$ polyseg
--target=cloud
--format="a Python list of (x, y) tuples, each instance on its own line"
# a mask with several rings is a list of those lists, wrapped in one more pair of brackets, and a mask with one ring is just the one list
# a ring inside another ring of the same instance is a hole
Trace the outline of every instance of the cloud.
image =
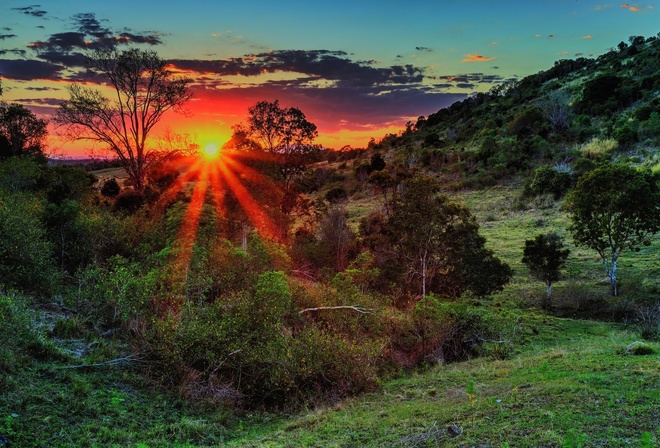
[(39, 9), (37, 8), (41, 8), (41, 5), (33, 5), (25, 7), (20, 7), (12, 8), (12, 10), (18, 11), (24, 14), (36, 17), (42, 17), (46, 15), (48, 13), (44, 10)]
[(649, 9), (653, 9), (655, 8), (651, 5), (641, 5), (637, 4), (621, 3), (620, 8), (626, 9), (632, 12), (639, 12), (643, 10)]
[(0, 40), (3, 40), (11, 38), (17, 37), (17, 35), (13, 34), (0, 34)]
[(0, 50), (0, 55), (9, 54), (15, 54), (19, 56), (25, 57), (27, 55), (27, 51), (22, 49), (10, 49), (6, 50)]
[(53, 87), (25, 87), (25, 90), (34, 91), (56, 91), (60, 90), (60, 89)]
[(548, 38), (553, 38), (557, 35), (553, 34), (550, 34), (549, 33)]
[(432, 49), (428, 47), (421, 46), (417, 46), (416, 48), (415, 46), (415, 50), (419, 51), (428, 52), (433, 52), (433, 49)]
[(61, 71), (65, 68), (63, 66), (35, 60), (16, 60), (0, 59), (0, 73), (2, 73), (3, 77), (8, 79), (23, 80), (48, 79), (58, 79)]
[(298, 84), (315, 80), (328, 80), (336, 82), (342, 85), (359, 86), (370, 86), (380, 84), (402, 84), (421, 83), (424, 77), (424, 69), (409, 65), (396, 65), (382, 68), (374, 66), (376, 61), (354, 61), (349, 58), (347, 53), (343, 51), (317, 50), (277, 50), (272, 52), (246, 55), (242, 57), (223, 60), (169, 60), (171, 64), (180, 69), (193, 71), (202, 74), (212, 74), (220, 76), (229, 76), (233, 75), (252, 76), (262, 75), (268, 73), (296, 73), (309, 76), (303, 80), (285, 81), (290, 84)]
[(80, 63), (84, 62), (84, 58), (80, 52), (86, 50), (95, 50), (116, 49), (119, 45), (138, 44), (158, 45), (162, 43), (160, 34), (155, 32), (138, 33), (127, 30), (116, 32), (107, 27), (102, 25), (93, 13), (79, 13), (71, 17), (74, 30), (51, 34), (47, 40), (29, 43), (28, 47), (37, 51), (40, 58), (50, 62), (65, 62), (71, 66), (76, 62)]
[(484, 62), (496, 59), (496, 57), (489, 57), (477, 54), (466, 54), (463, 60), (461, 61), (466, 62)]
[(591, 39), (594, 37), (591, 35), (585, 35), (581, 37), (584, 39)]

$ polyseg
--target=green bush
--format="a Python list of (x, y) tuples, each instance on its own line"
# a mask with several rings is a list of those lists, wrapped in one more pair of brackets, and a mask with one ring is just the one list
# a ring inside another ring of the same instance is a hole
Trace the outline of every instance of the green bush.
[(12, 193), (0, 190), (0, 247), (0, 286), (15, 288), (28, 292), (43, 293), (49, 292), (56, 281), (56, 272), (52, 256), (52, 245), (48, 242), (45, 228), (41, 221), (42, 207), (36, 197), (20, 192)]

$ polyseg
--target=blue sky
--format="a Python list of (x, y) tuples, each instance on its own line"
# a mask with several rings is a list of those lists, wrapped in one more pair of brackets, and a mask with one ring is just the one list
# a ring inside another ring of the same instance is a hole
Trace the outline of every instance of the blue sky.
[(486, 90), (512, 77), (522, 77), (550, 67), (556, 60), (580, 56), (596, 57), (633, 35), (653, 36), (660, 31), (656, 3), (612, 3), (580, 0), (540, 1), (340, 1), (328, 2), (290, 1), (136, 1), (116, 0), (111, 2), (53, 1), (25, 3), (8, 0), (0, 8), (0, 70), (5, 100), (20, 102), (46, 118), (53, 113), (58, 102), (67, 97), (64, 87), (70, 82), (85, 81), (80, 60), (86, 49), (111, 41), (119, 50), (131, 45), (154, 50), (195, 81), (190, 117), (169, 118), (167, 126), (199, 135), (202, 142), (229, 138), (231, 125), (244, 120), (247, 107), (257, 101), (279, 99), (284, 106), (297, 106), (319, 127), (321, 143), (338, 148), (346, 144), (365, 146), (371, 136), (377, 138), (402, 128), (406, 121), (434, 112), (471, 93)]

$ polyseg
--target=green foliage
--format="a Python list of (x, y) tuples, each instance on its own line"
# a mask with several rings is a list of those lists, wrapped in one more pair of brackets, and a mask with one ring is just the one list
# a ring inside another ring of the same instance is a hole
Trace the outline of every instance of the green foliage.
[(526, 240), (523, 255), (522, 261), (530, 270), (534, 276), (545, 283), (547, 288), (545, 307), (549, 307), (552, 284), (560, 279), (560, 271), (565, 264), (567, 258), (570, 253), (570, 249), (564, 249), (562, 238), (558, 234), (554, 233), (543, 234), (537, 235), (534, 240)]
[(0, 240), (0, 283), (7, 287), (18, 288), (24, 291), (43, 293), (51, 290), (56, 279), (52, 255), (52, 246), (47, 237), (46, 230), (41, 221), (43, 209), (39, 200), (30, 194), (18, 192), (8, 192), (0, 190), (0, 232), (3, 236)]
[[(439, 184), (431, 178), (419, 176), (404, 182), (404, 192), (394, 206), (389, 222), (390, 231), (393, 238), (392, 244), (397, 250), (410, 284), (409, 290), (425, 295), (427, 290), (455, 297), (460, 296), (465, 290), (471, 290), (480, 295), (486, 295), (500, 289), (508, 282), (511, 272), (507, 265), (494, 256), (493, 252), (485, 248), (485, 239), (478, 234), (478, 224), (468, 209), (460, 204), (451, 201), (445, 196), (438, 196)], [(418, 286), (411, 282), (418, 279)]]
[(648, 245), (652, 237), (660, 228), (660, 194), (657, 176), (649, 172), (640, 171), (630, 166), (618, 165), (605, 165), (583, 175), (579, 180), (574, 190), (568, 195), (566, 205), (571, 215), (571, 231), (576, 244), (596, 250), (601, 258), (611, 281), (611, 294), (617, 295), (616, 283), (617, 261), (623, 249), (638, 250), (640, 245)]
[(77, 305), (80, 310), (97, 320), (99, 326), (110, 328), (126, 324), (132, 319), (139, 319), (148, 315), (147, 310), (152, 300), (156, 300), (158, 288), (161, 282), (159, 269), (150, 270), (144, 265), (136, 262), (132, 262), (120, 256), (116, 256), (107, 260), (106, 265), (93, 265), (89, 267), (79, 276), (80, 288)]
[(568, 192), (573, 183), (573, 179), (570, 173), (556, 170), (553, 166), (541, 165), (535, 169), (532, 177), (528, 184), (525, 185), (525, 194), (530, 195), (537, 195), (552, 194), (555, 199), (559, 199)]

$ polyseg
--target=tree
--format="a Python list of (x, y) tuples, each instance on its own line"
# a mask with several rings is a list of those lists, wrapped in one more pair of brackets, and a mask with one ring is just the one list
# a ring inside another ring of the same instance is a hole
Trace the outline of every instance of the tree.
[(560, 270), (565, 264), (567, 258), (570, 253), (570, 249), (564, 249), (562, 238), (556, 232), (545, 234), (538, 234), (534, 240), (526, 240), (523, 255), (522, 261), (530, 270), (533, 276), (542, 281), (546, 284), (546, 298), (544, 304), (544, 308), (548, 308), (550, 304), (552, 284), (560, 279)]
[(339, 272), (345, 270), (348, 264), (348, 257), (350, 246), (354, 238), (354, 234), (348, 225), (348, 212), (343, 205), (333, 205), (323, 219), (319, 231), (319, 238), (323, 246), (327, 248), (334, 256), (335, 262), (335, 269)]
[(61, 104), (54, 121), (64, 128), (63, 134), (71, 140), (88, 140), (100, 144), (116, 154), (127, 173), (135, 189), (139, 191), (144, 187), (146, 171), (150, 164), (160, 159), (164, 154), (150, 148), (147, 142), (150, 132), (168, 110), (179, 110), (191, 96), (188, 89), (189, 79), (176, 77), (167, 68), (166, 62), (153, 51), (130, 49), (121, 52), (111, 51), (97, 51), (89, 58), (92, 69), (100, 73), (107, 79), (110, 88), (114, 90), (115, 99), (106, 98), (101, 91), (75, 84), (68, 87), (70, 99)]
[[(439, 195), (439, 184), (435, 179), (418, 175), (404, 182), (401, 195), (394, 204), (389, 222), (394, 244), (398, 249), (402, 261), (407, 270), (406, 275), (409, 279), (419, 279), (419, 291), (423, 297), (431, 289), (444, 294), (456, 296), (466, 290), (471, 290), (480, 295), (485, 295), (500, 288), (507, 283), (511, 275), (511, 269), (494, 256), (491, 251), (484, 247), (485, 239), (478, 234), (478, 225), (474, 217), (465, 206), (451, 201), (445, 196)], [(442, 285), (433, 281), (436, 276), (443, 279)]]
[(47, 136), (47, 124), (46, 120), (40, 119), (28, 109), (21, 105), (17, 104), (8, 104), (0, 103), (0, 158), (5, 158), (13, 156), (28, 155), (36, 156), (39, 158), (44, 158), (43, 151), (45, 147), (45, 140)]
[(584, 174), (579, 180), (573, 191), (568, 195), (566, 204), (572, 223), (570, 229), (576, 244), (596, 250), (601, 257), (606, 273), (610, 280), (612, 296), (617, 296), (617, 262), (623, 249), (638, 251), (640, 245), (649, 245), (653, 235), (660, 230), (660, 194), (657, 176), (648, 171), (640, 171), (631, 166), (619, 165), (605, 165)]
[(570, 101), (571, 97), (569, 93), (559, 90), (555, 90), (550, 92), (538, 101), (538, 105), (546, 119), (550, 122), (555, 132), (559, 132), (565, 129), (570, 125), (571, 111)]
[(233, 132), (232, 140), (238, 149), (253, 149), (257, 148), (269, 152), (275, 157), (281, 175), (284, 181), (285, 192), (289, 192), (294, 178), (303, 172), (310, 161), (310, 157), (317, 148), (313, 143), (318, 134), (316, 126), (307, 120), (303, 112), (294, 107), (288, 108), (280, 108), (278, 99), (273, 102), (261, 101), (248, 108), (248, 114), (247, 125), (239, 124), (233, 127)]

